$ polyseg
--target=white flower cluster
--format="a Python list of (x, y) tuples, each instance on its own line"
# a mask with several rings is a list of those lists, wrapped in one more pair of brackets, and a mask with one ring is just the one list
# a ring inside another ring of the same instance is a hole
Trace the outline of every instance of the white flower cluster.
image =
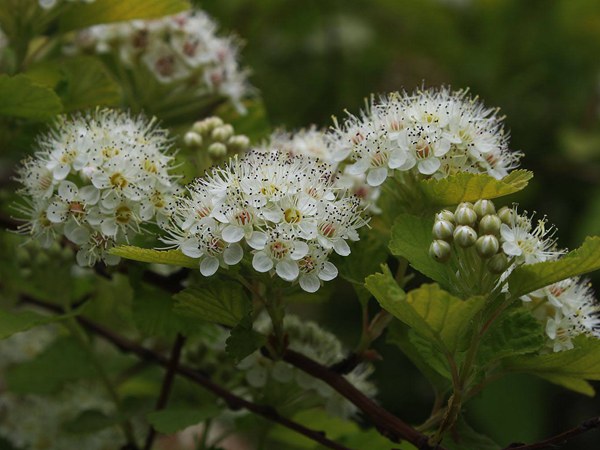
[(198, 10), (191, 10), (174, 15), (152, 20), (137, 20), (112, 24), (97, 25), (79, 33), (75, 44), (81, 48), (91, 48), (98, 53), (115, 53), (127, 67), (145, 66), (158, 82), (165, 84), (177, 82), (187, 94), (199, 96), (217, 94), (228, 98), (242, 111), (241, 99), (251, 90), (247, 81), (247, 71), (240, 69), (238, 62), (238, 48), (233, 37), (220, 37), (216, 35), (217, 26), (207, 14)]
[(327, 259), (332, 251), (344, 257), (351, 252), (347, 241), (359, 240), (357, 229), (366, 224), (358, 198), (350, 195), (338, 186), (336, 175), (327, 164), (305, 157), (272, 151), (267, 153), (251, 151), (241, 159), (233, 158), (222, 168), (214, 168), (207, 175), (188, 186), (189, 196), (180, 198), (168, 231), (170, 236), (163, 238), (164, 242), (180, 249), (186, 256), (200, 259), (200, 272), (207, 277), (214, 274), (218, 268), (238, 264), (243, 258), (245, 244), (252, 253), (252, 267), (259, 272), (270, 272), (289, 282), (299, 280), (300, 287), (308, 292), (317, 292), (322, 282), (337, 277), (337, 268)]
[(446, 88), (418, 91), (413, 94), (394, 93), (371, 103), (370, 107), (359, 116), (349, 115), (341, 124), (337, 124), (329, 135), (332, 140), (334, 159), (338, 161), (349, 160), (353, 162), (348, 168), (348, 173), (355, 175), (366, 174), (367, 183), (372, 186), (380, 186), (393, 171), (414, 171), (423, 175), (439, 178), (459, 172), (486, 173), (496, 178), (502, 178), (518, 164), (521, 154), (508, 150), (508, 136), (503, 132), (502, 121), (496, 110), (487, 108), (475, 98), (471, 98), (465, 90), (453, 92)]
[(376, 214), (381, 212), (376, 203), (380, 195), (380, 188), (372, 186), (366, 183), (366, 176), (362, 174), (349, 174), (345, 162), (336, 161), (334, 157), (334, 146), (326, 133), (313, 126), (308, 129), (302, 129), (294, 133), (290, 133), (280, 130), (273, 133), (267, 142), (262, 145), (261, 150), (277, 149), (295, 156), (299, 155), (318, 159), (331, 165), (333, 170), (339, 171), (338, 184), (359, 198), (362, 206), (370, 212)]
[(529, 295), (528, 298), (533, 315), (539, 320), (545, 323), (546, 333), (550, 340), (549, 346), (554, 352), (573, 349), (572, 339), (576, 336), (582, 334), (595, 337), (600, 339), (600, 304), (596, 299), (588, 281), (577, 277), (564, 280), (543, 288)]
[[(300, 387), (303, 393), (315, 394), (323, 399), (326, 409), (332, 414), (342, 417), (347, 418), (356, 413), (356, 407), (325, 383), (293, 367), (282, 361), (274, 361), (264, 356), (258, 351), (244, 359), (237, 367), (244, 370), (247, 383), (253, 388), (262, 390), (271, 383), (277, 383), (282, 384), (293, 383)], [(284, 329), (289, 338), (289, 348), (305, 355), (327, 367), (340, 361), (344, 358), (343, 348), (337, 337), (333, 334), (323, 329), (314, 322), (305, 320), (293, 315), (286, 315), (284, 319)], [(344, 377), (365, 395), (373, 398), (376, 394), (376, 386), (368, 380), (374, 368), (366, 363), (357, 367)], [(263, 315), (258, 318), (254, 326), (260, 333), (270, 333), (271, 322), (267, 315)]]
[(18, 180), (23, 186), (20, 192), (28, 203), (19, 209), (28, 217), (19, 230), (38, 239), (47, 247), (61, 234), (78, 246), (77, 261), (81, 266), (92, 266), (100, 259), (109, 264), (117, 264), (118, 258), (107, 253), (115, 244), (127, 242), (134, 235), (141, 232), (143, 223), (155, 221), (159, 223), (167, 222), (178, 188), (177, 180), (171, 173), (173, 157), (166, 153), (171, 144), (166, 131), (157, 127), (154, 119), (149, 120), (142, 116), (133, 117), (126, 113), (104, 109), (69, 118), (61, 116), (51, 132), (38, 139), (36, 156), (24, 161), (18, 171)]
[[(124, 439), (119, 430), (114, 427), (90, 434), (70, 434), (62, 429), (64, 424), (74, 419), (86, 410), (98, 410), (108, 414), (114, 413), (114, 406), (105, 393), (98, 386), (87, 383), (77, 383), (70, 385), (56, 396), (19, 395), (0, 389), (0, 436), (16, 447), (27, 450), (62, 449), (111, 450)], [(58, 337), (59, 333), (56, 327), (50, 325), (37, 327), (27, 331), (15, 334), (0, 342), (0, 374), (12, 365), (27, 362), (39, 355)]]
[[(556, 247), (555, 228), (548, 226), (545, 218), (540, 220), (534, 225), (531, 217), (518, 213), (517, 209), (504, 207), (497, 211), (490, 200), (480, 200), (474, 204), (461, 203), (454, 212), (444, 210), (437, 214), (433, 229), (433, 241), (429, 250), (430, 256), (440, 262), (448, 262), (454, 250), (458, 258), (457, 287), (466, 283), (466, 289), (477, 283), (485, 284), (484, 291), (500, 285), (506, 293), (510, 290), (504, 281), (516, 267), (557, 259), (566, 252)], [(525, 305), (532, 310), (532, 314), (545, 324), (549, 345), (555, 352), (573, 348), (572, 338), (580, 334), (600, 337), (600, 305), (596, 300), (588, 283), (577, 278), (571, 278), (545, 287), (521, 298)], [(467, 252), (475, 253), (481, 260), (478, 264), (473, 264), (474, 259)], [(483, 272), (479, 269), (483, 264), (488, 270)]]

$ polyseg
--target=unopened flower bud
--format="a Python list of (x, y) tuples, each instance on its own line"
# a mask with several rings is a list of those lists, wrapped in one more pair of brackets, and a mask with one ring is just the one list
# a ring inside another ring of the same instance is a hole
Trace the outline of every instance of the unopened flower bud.
[(219, 142), (215, 142), (208, 147), (208, 152), (211, 157), (215, 158), (219, 158), (224, 157), (227, 153), (227, 148), (224, 144)]
[(495, 274), (500, 274), (504, 272), (508, 267), (508, 259), (504, 253), (498, 253), (490, 258), (487, 262), (487, 267), (489, 271)]
[(235, 151), (243, 151), (247, 149), (249, 147), (250, 141), (248, 137), (244, 135), (235, 135), (230, 138), (228, 142), (228, 146), (229, 146)]
[(500, 209), (497, 214), (503, 223), (510, 225), (513, 223), (515, 214), (513, 210), (512, 209), (505, 206)]
[(484, 234), (495, 235), (499, 233), (502, 222), (498, 216), (494, 214), (489, 214), (484, 216), (481, 220), (479, 224), (479, 228), (478, 230), (480, 234)]
[(219, 117), (213, 116), (200, 121), (195, 122), (192, 128), (194, 131), (202, 135), (207, 135), (215, 128), (223, 125), (223, 121)]
[(448, 210), (443, 210), (436, 214), (435, 219), (438, 220), (445, 220), (451, 223), (455, 223), (455, 218), (454, 213)]
[(432, 232), (435, 239), (447, 241), (451, 240), (453, 236), (454, 229), (454, 225), (450, 222), (446, 220), (437, 220), (434, 224)]
[(226, 141), (233, 135), (234, 131), (233, 127), (229, 124), (224, 124), (213, 129), (211, 136), (214, 140), (222, 142)]
[(473, 226), (477, 220), (477, 215), (473, 209), (465, 206), (464, 207), (458, 208), (455, 214), (455, 220), (458, 225), (466, 225)]
[(465, 248), (472, 246), (476, 241), (478, 236), (474, 229), (469, 226), (464, 225), (460, 225), (455, 228), (454, 234), (454, 239), (457, 244), (462, 247)]
[(495, 236), (489, 235), (485, 235), (479, 237), (476, 242), (475, 246), (478, 254), (483, 258), (489, 258), (493, 256), (498, 252), (500, 245), (498, 240)]
[(467, 208), (473, 209), (474, 205), (470, 202), (460, 202), (462, 203), (458, 204), (456, 210), (466, 207)]
[(186, 146), (191, 147), (200, 147), (202, 144), (202, 140), (203, 142), (202, 136), (198, 133), (194, 131), (188, 131), (184, 136), (184, 142)]
[(477, 215), (481, 218), (487, 215), (494, 214), (496, 211), (495, 207), (492, 201), (483, 199), (481, 199), (475, 203), (473, 208)]
[(451, 255), (451, 247), (449, 243), (445, 241), (441, 240), (436, 240), (431, 243), (429, 250), (429, 254), (432, 258), (441, 263), (445, 262), (449, 260)]

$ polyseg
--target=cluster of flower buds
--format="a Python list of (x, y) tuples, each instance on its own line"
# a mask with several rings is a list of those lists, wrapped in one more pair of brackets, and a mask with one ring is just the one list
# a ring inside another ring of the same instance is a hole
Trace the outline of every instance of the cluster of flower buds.
[(359, 240), (357, 229), (366, 224), (359, 200), (337, 184), (336, 173), (326, 164), (310, 158), (272, 151), (247, 153), (242, 159), (234, 157), (223, 167), (215, 167), (203, 178), (197, 180), (188, 186), (189, 195), (179, 199), (172, 221), (166, 228), (170, 235), (162, 240), (179, 249), (187, 256), (199, 259), (201, 273), (206, 276), (214, 274), (219, 268), (237, 264), (242, 260), (246, 247), (252, 254), (252, 267), (259, 272), (268, 272), (290, 282), (298, 280), (302, 289), (309, 292), (318, 290), (322, 281), (327, 281), (337, 277), (337, 268), (327, 260), (332, 250), (344, 257), (351, 252), (347, 242)]
[(142, 116), (133, 117), (123, 112), (104, 109), (70, 117), (60, 117), (51, 131), (39, 139), (35, 156), (24, 161), (18, 171), (18, 180), (22, 185), (20, 192), (27, 204), (18, 206), (27, 221), (19, 228), (22, 232), (40, 240), (46, 248), (61, 235), (78, 246), (77, 261), (81, 266), (92, 266), (100, 259), (109, 264), (116, 264), (119, 260), (107, 251), (117, 244), (128, 242), (134, 235), (141, 232), (143, 224), (151, 222), (163, 223), (168, 221), (178, 188), (177, 180), (171, 173), (173, 157), (167, 153), (171, 144), (166, 131), (157, 127), (154, 119), (150, 120)]
[[(319, 397), (328, 412), (333, 415), (348, 418), (357, 412), (357, 408), (347, 400), (322, 381), (308, 375), (282, 361), (274, 361), (257, 351), (241, 361), (238, 367), (244, 370), (246, 381), (251, 388), (261, 395), (267, 390), (281, 392), (273, 385), (294, 384), (298, 387), (294, 390), (285, 389), (286, 401), (290, 401), (290, 395), (301, 397), (308, 395)], [(305, 320), (293, 315), (286, 315), (284, 319), (284, 328), (289, 340), (289, 348), (308, 356), (323, 365), (328, 366), (337, 363), (343, 359), (345, 354), (342, 345), (336, 336), (320, 327), (317, 323)], [(376, 393), (376, 386), (368, 379), (373, 371), (373, 366), (366, 364), (361, 364), (343, 377), (364, 394), (370, 397), (374, 397)], [(260, 315), (254, 325), (256, 330), (265, 334), (270, 332), (271, 326), (270, 319), (265, 315)]]
[(222, 159), (228, 154), (245, 152), (248, 148), (250, 142), (248, 137), (244, 135), (236, 135), (234, 128), (231, 124), (224, 123), (222, 119), (216, 116), (212, 116), (194, 123), (192, 127), (184, 136), (184, 142), (186, 146), (207, 153), (211, 159)]
[(477, 254), (481, 259), (486, 260), (486, 266), (493, 274), (501, 274), (509, 267), (509, 257), (502, 250), (502, 242), (501, 229), (503, 224), (506, 226), (512, 222), (513, 211), (505, 207), (497, 211), (493, 203), (488, 200), (480, 200), (475, 203), (460, 203), (455, 211), (443, 210), (437, 214), (432, 231), (434, 239), (430, 246), (429, 251), (430, 256), (439, 262), (447, 262), (452, 256), (452, 244), (463, 249), (474, 248)]
[(370, 107), (359, 116), (349, 115), (329, 133), (335, 160), (353, 162), (348, 167), (348, 173), (355, 175), (365, 174), (368, 185), (375, 186), (382, 184), (392, 171), (403, 172), (410, 171), (431, 177), (440, 178), (459, 172), (486, 173), (496, 178), (502, 178), (518, 164), (521, 154), (509, 151), (507, 135), (503, 131), (502, 120), (497, 110), (484, 107), (476, 98), (469, 97), (466, 91), (453, 92), (446, 88), (441, 88), (402, 94), (394, 93), (371, 103)]
[[(535, 227), (532, 222), (532, 218), (518, 213), (516, 208), (501, 207), (498, 211), (490, 200), (479, 200), (475, 204), (461, 203), (454, 212), (445, 209), (437, 214), (432, 231), (434, 239), (429, 248), (430, 257), (442, 263), (450, 261), (454, 252), (457, 260), (457, 287), (464, 280), (468, 286), (484, 282), (491, 289), (500, 285), (505, 293), (510, 293), (509, 286), (504, 283), (508, 275), (517, 266), (555, 260), (565, 252), (556, 247), (555, 229), (547, 224), (545, 219), (538, 220)], [(581, 334), (600, 338), (600, 307), (588, 283), (578, 278), (571, 278), (552, 284), (520, 298), (537, 319), (544, 324), (549, 348), (556, 352), (573, 348), (572, 338)], [(482, 278), (479, 268), (484, 263), (488, 270)], [(480, 259), (473, 259), (473, 253)]]
[(240, 69), (237, 60), (239, 50), (232, 37), (220, 37), (216, 35), (217, 25), (203, 11), (192, 10), (182, 13), (153, 20), (124, 22), (95, 26), (81, 32), (77, 36), (75, 44), (80, 49), (90, 49), (101, 54), (112, 54), (119, 58), (126, 67), (135, 68), (141, 66), (146, 67), (155, 79), (162, 84), (170, 84), (185, 85), (185, 92), (195, 96), (220, 95), (230, 99), (239, 109), (243, 111), (242, 99), (249, 91), (246, 71)]

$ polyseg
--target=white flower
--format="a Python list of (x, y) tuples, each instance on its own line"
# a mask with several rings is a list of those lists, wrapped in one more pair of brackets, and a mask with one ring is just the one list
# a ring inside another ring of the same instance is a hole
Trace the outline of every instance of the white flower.
[(23, 187), (19, 192), (25, 197), (27, 205), (20, 208), (29, 221), (20, 230), (47, 244), (60, 234), (81, 247), (76, 258), (79, 264), (92, 265), (101, 260), (115, 264), (119, 259), (106, 253), (116, 244), (127, 242), (133, 235), (141, 232), (141, 225), (146, 222), (167, 222), (174, 202), (174, 195), (178, 189), (176, 178), (170, 172), (173, 165), (173, 157), (166, 153), (171, 145), (166, 132), (156, 127), (154, 119), (148, 120), (142, 116), (133, 117), (125, 113), (104, 109), (68, 118), (60, 117), (50, 132), (40, 138), (35, 157), (25, 161), (18, 170), (18, 179)]
[(174, 208), (173, 218), (165, 228), (169, 235), (160, 238), (169, 245), (178, 248), (189, 257), (200, 258), (201, 273), (211, 275), (220, 267), (228, 267), (241, 261), (246, 247), (252, 255), (252, 268), (258, 272), (276, 275), (290, 283), (298, 280), (302, 289), (314, 293), (322, 282), (335, 278), (338, 270), (326, 260), (332, 248), (341, 255), (349, 255), (350, 249), (345, 240), (358, 240), (357, 229), (366, 224), (358, 197), (349, 197), (345, 188), (337, 185), (338, 179), (330, 166), (311, 158), (274, 151), (266, 151), (248, 153), (243, 159), (233, 158), (225, 166), (213, 169), (202, 179), (196, 180), (188, 186), (188, 195), (180, 197)]

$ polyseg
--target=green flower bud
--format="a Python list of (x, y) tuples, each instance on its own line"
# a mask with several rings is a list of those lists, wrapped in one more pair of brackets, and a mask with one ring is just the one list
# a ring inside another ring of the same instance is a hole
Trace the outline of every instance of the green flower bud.
[(474, 205), (470, 202), (463, 202), (459, 204), (458, 203), (456, 210), (466, 207), (467, 208), (473, 209)]
[(489, 258), (493, 256), (498, 252), (500, 245), (498, 240), (495, 236), (489, 235), (485, 235), (479, 237), (476, 242), (475, 246), (478, 254), (483, 258)]
[(502, 222), (498, 216), (494, 214), (489, 214), (484, 216), (481, 220), (479, 224), (479, 228), (478, 230), (480, 234), (484, 234), (495, 235), (499, 233)]
[(246, 150), (249, 146), (250, 145), (250, 141), (248, 137), (244, 135), (235, 135), (230, 138), (228, 142), (228, 146), (229, 146), (235, 151), (242, 151)]
[(213, 129), (211, 135), (212, 139), (217, 141), (224, 142), (228, 140), (233, 135), (234, 131), (233, 127), (229, 124), (224, 124)]
[(198, 133), (194, 131), (188, 131), (184, 136), (184, 142), (186, 146), (191, 147), (199, 147), (201, 146), (203, 141), (202, 136)]
[(456, 243), (460, 246), (464, 248), (470, 247), (470, 246), (474, 245), (478, 237), (474, 229), (469, 226), (465, 225), (460, 225), (455, 228), (454, 234), (454, 239)]
[(495, 207), (492, 201), (483, 199), (476, 202), (473, 208), (477, 215), (481, 218), (487, 215), (494, 214), (496, 211)]
[(455, 218), (457, 224), (461, 225), (465, 225), (472, 226), (476, 223), (477, 219), (477, 215), (475, 211), (467, 206), (456, 209)]
[(219, 117), (213, 116), (200, 121), (195, 122), (192, 128), (193, 131), (202, 135), (207, 135), (215, 128), (223, 125), (223, 121)]
[(435, 219), (438, 220), (445, 220), (453, 224), (455, 223), (455, 218), (454, 213), (448, 210), (443, 210), (436, 214)]
[(451, 247), (449, 243), (445, 241), (441, 240), (434, 240), (431, 244), (429, 248), (429, 253), (430, 257), (441, 263), (443, 263), (449, 260), (451, 256)]
[(211, 157), (215, 158), (219, 158), (224, 157), (227, 153), (227, 148), (224, 144), (219, 142), (215, 142), (208, 147), (208, 152)]
[(503, 223), (510, 225), (513, 223), (515, 214), (513, 210), (512, 209), (505, 206), (500, 209), (497, 214)]
[(507, 269), (509, 264), (508, 259), (504, 253), (498, 253), (490, 258), (487, 262), (487, 267), (490, 272), (496, 274), (501, 274)]
[(446, 220), (437, 220), (434, 224), (432, 232), (434, 238), (441, 240), (448, 241), (452, 240), (454, 229), (454, 225), (450, 222)]

